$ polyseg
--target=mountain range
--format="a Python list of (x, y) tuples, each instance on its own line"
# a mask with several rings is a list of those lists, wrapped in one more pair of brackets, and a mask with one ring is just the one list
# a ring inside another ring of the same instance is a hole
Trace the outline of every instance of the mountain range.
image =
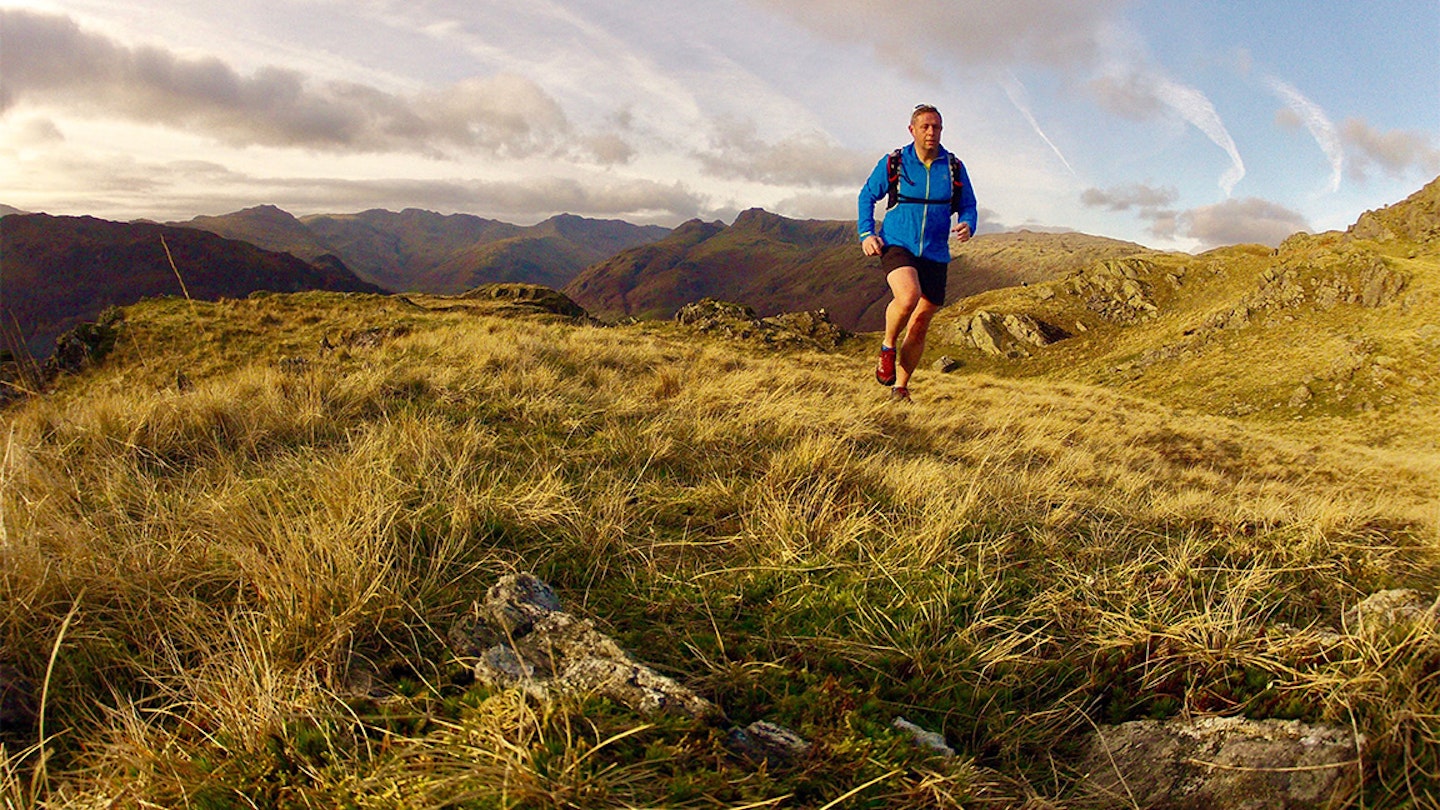
[[(143, 296), (184, 293), (161, 250), (160, 236), (185, 255), (177, 268), (183, 278), (197, 276), (187, 293), (199, 298), (243, 296), (258, 289), (361, 289), (453, 295), (493, 282), (525, 282), (561, 289), (600, 318), (669, 318), (684, 304), (708, 297), (749, 305), (762, 315), (824, 308), (838, 326), (861, 331), (881, 329), (887, 291), (874, 261), (859, 252), (850, 222), (793, 220), (753, 208), (730, 224), (692, 220), (673, 230), (562, 214), (530, 227), (465, 215), (446, 215), (414, 209), (296, 217), (274, 206), (259, 206), (227, 214), (165, 224), (23, 214), (10, 206), (0, 209), (4, 247), (0, 300), (9, 350), (22, 343), (30, 356), (46, 358), (57, 335), (112, 305), (130, 303)], [(1143, 246), (1075, 233), (1049, 234), (1022, 232), (981, 236), (956, 249), (950, 277), (950, 301), (984, 290), (1053, 278), (1099, 258), (1131, 255)]]
[(617, 220), (598, 220), (563, 214), (528, 227), (462, 214), (447, 215), (415, 209), (394, 212), (376, 209), (354, 214), (322, 214), (298, 218), (274, 206), (260, 206), (221, 216), (197, 217), (187, 222), (173, 224), (198, 228), (312, 261), (326, 254), (336, 256), (361, 279), (396, 292), (460, 294), (486, 283), (525, 282), (561, 288), (583, 269), (624, 249), (658, 240), (670, 232), (661, 226), (640, 226)]

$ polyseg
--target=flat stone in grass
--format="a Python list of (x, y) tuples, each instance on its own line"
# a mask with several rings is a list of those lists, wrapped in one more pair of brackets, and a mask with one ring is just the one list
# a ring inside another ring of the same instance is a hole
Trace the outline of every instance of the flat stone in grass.
[(1363, 742), (1347, 729), (1276, 720), (1255, 721), (1236, 717), (1202, 717), (1189, 720), (1131, 722), (1099, 729), (1091, 738), (1085, 760), (1081, 791), (1104, 807), (1141, 807), (1159, 810), (1268, 810), (1275, 808), (1306, 810), (1341, 806), (1358, 783), (1361, 765), (1358, 752)]

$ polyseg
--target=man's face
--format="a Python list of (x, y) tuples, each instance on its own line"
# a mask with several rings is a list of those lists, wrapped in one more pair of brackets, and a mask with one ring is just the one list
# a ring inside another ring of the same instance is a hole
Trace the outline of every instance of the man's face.
[(919, 115), (909, 127), (910, 132), (917, 147), (927, 151), (935, 150), (939, 144), (943, 127), (939, 113), (927, 112)]

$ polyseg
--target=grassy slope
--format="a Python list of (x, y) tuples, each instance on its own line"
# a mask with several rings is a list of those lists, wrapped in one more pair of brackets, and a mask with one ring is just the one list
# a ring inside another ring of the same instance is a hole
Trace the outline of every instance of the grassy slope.
[[(1375, 742), (1365, 764), (1370, 806), (1437, 789), (1416, 775), (1437, 771), (1440, 642), (1433, 633), (1344, 628), (1337, 640), (1320, 633), (1365, 594), (1391, 586), (1434, 590), (1438, 575), (1435, 455), (1387, 452), (1311, 435), (1300, 441), (1251, 422), (1174, 409), (1089, 384), (924, 374), (914, 408), (887, 407), (863, 365), (844, 355), (779, 354), (701, 339), (663, 323), (601, 329), (454, 309), (434, 312), (383, 297), (301, 294), (207, 304), (157, 300), (130, 308), (114, 357), (51, 394), (7, 413), (0, 548), (0, 657), (38, 685), (54, 650), (45, 717), (49, 763), (11, 739), (0, 778), (6, 800), (69, 806), (595, 806), (822, 806), (865, 784), (848, 806), (933, 807), (1067, 795), (1076, 738), (1094, 723), (1215, 711), (1354, 724)], [(738, 723), (765, 718), (794, 728), (817, 744), (810, 758), (757, 770), (724, 755), (718, 731), (593, 702), (542, 704), (473, 686), (443, 638), (497, 575), (523, 568), (552, 581), (566, 603), (643, 657), (713, 699)], [(962, 757), (944, 762), (913, 751), (887, 727), (897, 714), (944, 733)], [(347, 344), (346, 334), (384, 328), (379, 345)], [(1080, 381), (1110, 361), (1071, 372)]]
[[(1255, 245), (1227, 248), (1199, 256), (1150, 255), (1150, 266), (1137, 275), (1159, 310), (1153, 316), (1120, 322), (1107, 321), (1087, 305), (1092, 288), (1073, 295), (1074, 279), (1095, 276), (1095, 267), (1064, 280), (985, 293), (944, 311), (937, 319), (932, 350), (963, 358), (972, 369), (1008, 376), (1062, 379), (1098, 384), (1198, 413), (1237, 417), (1293, 438), (1332, 437), (1373, 446), (1433, 453), (1440, 445), (1440, 380), (1434, 373), (1440, 352), (1435, 324), (1440, 321), (1440, 242), (1425, 248), (1406, 241), (1380, 243), (1332, 235), (1294, 238), (1276, 252)], [(981, 309), (1002, 313), (1025, 313), (1066, 329), (1074, 336), (1020, 359), (988, 357), (955, 343), (956, 322)], [(1367, 284), (1382, 285), (1388, 279), (1396, 289), (1367, 304), (1363, 299)]]

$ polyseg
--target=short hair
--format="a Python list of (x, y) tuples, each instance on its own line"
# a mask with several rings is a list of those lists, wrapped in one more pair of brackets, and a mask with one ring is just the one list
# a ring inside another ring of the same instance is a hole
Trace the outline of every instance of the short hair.
[(943, 117), (940, 112), (935, 106), (927, 104), (920, 104), (915, 106), (910, 119), (910, 124), (913, 126), (920, 115), (928, 113), (932, 113), (940, 117), (943, 125)]

